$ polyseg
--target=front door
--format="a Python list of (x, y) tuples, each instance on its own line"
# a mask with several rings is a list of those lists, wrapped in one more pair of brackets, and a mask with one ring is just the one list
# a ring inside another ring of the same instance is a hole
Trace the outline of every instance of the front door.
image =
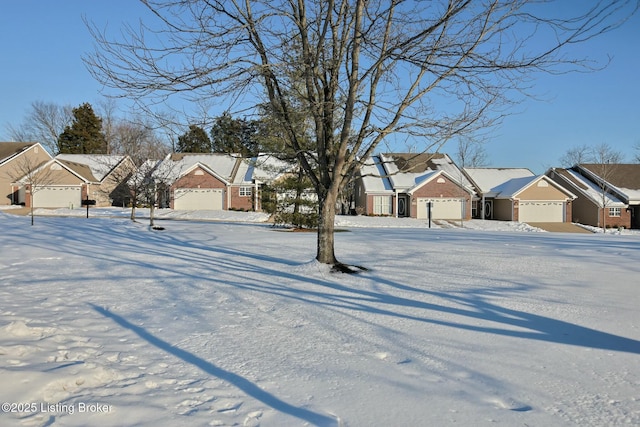
[(493, 200), (485, 200), (483, 210), (485, 219), (493, 219)]
[(408, 200), (409, 200), (407, 195), (398, 195), (398, 217), (408, 217), (410, 216)]

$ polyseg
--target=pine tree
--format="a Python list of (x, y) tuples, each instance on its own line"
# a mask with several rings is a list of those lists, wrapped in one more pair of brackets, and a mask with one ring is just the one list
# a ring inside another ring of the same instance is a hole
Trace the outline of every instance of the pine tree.
[(204, 129), (196, 125), (190, 125), (188, 131), (178, 138), (178, 143), (176, 149), (177, 152), (188, 153), (210, 153), (212, 149), (211, 141)]
[(212, 149), (214, 152), (231, 154), (232, 153), (240, 154), (244, 157), (252, 157), (257, 155), (259, 151), (258, 135), (261, 123), (244, 118), (240, 119), (234, 119), (228, 112), (224, 112), (221, 116), (217, 117), (211, 131), (212, 145)]
[(102, 119), (95, 114), (92, 107), (89, 103), (85, 103), (73, 109), (73, 119), (70, 125), (66, 126), (64, 130), (60, 135), (58, 139), (58, 147), (59, 153), (72, 154), (104, 154), (108, 152), (106, 139), (102, 129)]

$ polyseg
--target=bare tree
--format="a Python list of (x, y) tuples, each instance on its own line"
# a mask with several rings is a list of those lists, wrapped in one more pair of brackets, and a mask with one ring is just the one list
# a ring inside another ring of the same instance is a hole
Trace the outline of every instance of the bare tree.
[(606, 212), (609, 200), (607, 196), (612, 191), (611, 183), (613, 178), (616, 173), (617, 165), (622, 162), (623, 156), (620, 152), (615, 150), (608, 143), (604, 143), (591, 147), (589, 159), (592, 164), (588, 166), (592, 172), (596, 174), (599, 179), (595, 181), (599, 188), (602, 207), (602, 228), (606, 229), (607, 224), (606, 219)]
[(169, 153), (169, 148), (161, 139), (152, 127), (148, 123), (117, 119), (109, 120), (110, 126), (109, 146), (112, 154), (125, 156), (130, 159), (133, 164), (134, 168), (121, 168), (114, 176), (115, 181), (122, 183), (120, 190), (126, 193), (126, 199), (130, 199), (131, 209), (131, 220), (136, 220), (136, 206), (142, 203), (149, 204), (152, 210), (151, 225), (153, 225), (153, 209), (156, 203), (155, 194), (151, 194), (151, 187), (155, 186), (151, 181), (151, 174), (157, 163)]
[[(265, 98), (285, 132), (285, 142), (296, 154), (297, 160), (314, 186), (321, 204), (316, 257), (319, 262), (339, 266), (334, 251), (335, 206), (339, 193), (359, 166), (387, 137), (407, 135), (419, 143), (424, 151), (433, 151), (453, 137), (471, 135), (478, 130), (496, 124), (529, 86), (532, 73), (543, 71), (559, 73), (588, 68), (594, 63), (568, 58), (564, 49), (617, 27), (638, 8), (638, 2), (613, 0), (572, 4), (573, 16), (553, 16), (553, 3), (521, 0), (455, 0), (430, 2), (366, 0), (162, 1), (142, 0), (158, 21), (127, 27), (114, 39), (95, 25), (88, 25), (98, 47), (96, 51), (83, 59), (94, 77), (106, 86), (122, 90), (122, 94), (143, 104), (158, 103), (175, 94), (189, 95), (190, 99), (231, 103), (253, 96)], [(313, 148), (308, 150), (301, 142), (291, 112), (300, 109), (313, 120)]]
[(640, 163), (640, 141), (635, 143), (634, 148), (636, 153), (634, 159), (636, 163)]
[(563, 167), (568, 168), (573, 166), (578, 165), (592, 161), (593, 155), (593, 147), (586, 144), (581, 145), (570, 148), (560, 159), (560, 162)]
[(483, 143), (470, 138), (460, 138), (458, 141), (456, 159), (460, 168), (471, 167), (482, 167), (487, 165), (487, 155)]
[(13, 170), (10, 174), (11, 178), (25, 187), (25, 196), (29, 198), (31, 225), (34, 226), (34, 196), (44, 187), (53, 184), (55, 180), (54, 174), (50, 167), (46, 167), (46, 163), (29, 156), (21, 156), (15, 163)]
[(614, 149), (608, 143), (602, 143), (594, 146), (583, 145), (572, 148), (562, 157), (563, 166), (568, 167), (577, 166), (581, 166), (582, 170), (588, 170), (589, 178), (598, 186), (602, 214), (600, 224), (604, 228), (606, 228), (606, 210), (609, 203), (608, 195), (612, 192), (611, 181), (616, 173), (617, 166), (623, 161), (623, 157), (622, 153)]
[(32, 141), (39, 142), (53, 155), (58, 154), (58, 137), (73, 120), (72, 107), (68, 105), (62, 106), (57, 104), (40, 101), (31, 102), (31, 108), (27, 114), (22, 124), (18, 126), (9, 125), (8, 130), (11, 138), (17, 141)]

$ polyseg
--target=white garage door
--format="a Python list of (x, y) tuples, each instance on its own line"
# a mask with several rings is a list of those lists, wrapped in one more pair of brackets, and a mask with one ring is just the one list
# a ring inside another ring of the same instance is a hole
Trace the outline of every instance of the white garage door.
[(182, 188), (184, 189), (176, 189), (174, 192), (174, 209), (179, 210), (223, 210), (223, 189)]
[(557, 201), (550, 201), (522, 202), (519, 203), (519, 222), (564, 222), (564, 203)]
[(41, 207), (46, 208), (73, 208), (81, 207), (81, 186), (46, 186), (38, 189), (33, 195), (33, 206), (37, 208)]
[(464, 199), (448, 198), (417, 198), (417, 219), (428, 219), (427, 202), (432, 201), (431, 216), (432, 219), (460, 219), (464, 214)]

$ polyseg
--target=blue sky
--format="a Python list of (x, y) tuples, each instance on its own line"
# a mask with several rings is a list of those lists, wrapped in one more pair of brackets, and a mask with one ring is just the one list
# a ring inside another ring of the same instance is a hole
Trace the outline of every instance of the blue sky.
[[(490, 167), (527, 167), (537, 173), (543, 173), (548, 167), (557, 166), (559, 158), (572, 146), (607, 143), (624, 154), (629, 162), (635, 154), (633, 146), (640, 141), (640, 15), (636, 15), (621, 28), (577, 48), (576, 54), (606, 61), (607, 55), (612, 56), (612, 63), (604, 70), (592, 73), (575, 73), (557, 76), (538, 76), (532, 92), (542, 100), (527, 100), (515, 109), (517, 113), (506, 118), (501, 126), (492, 131), (486, 146)], [(81, 60), (82, 55), (92, 50), (93, 42), (82, 20), (83, 14), (100, 26), (108, 24), (111, 29), (119, 28), (123, 21), (135, 22), (145, 9), (135, 0), (1, 0), (0, 5), (0, 51), (3, 57), (0, 72), (0, 140), (8, 140), (7, 124), (20, 125), (34, 100), (76, 106), (86, 102), (94, 104), (102, 99), (100, 84), (92, 79)], [(453, 154), (455, 147), (445, 147), (444, 151)]]

